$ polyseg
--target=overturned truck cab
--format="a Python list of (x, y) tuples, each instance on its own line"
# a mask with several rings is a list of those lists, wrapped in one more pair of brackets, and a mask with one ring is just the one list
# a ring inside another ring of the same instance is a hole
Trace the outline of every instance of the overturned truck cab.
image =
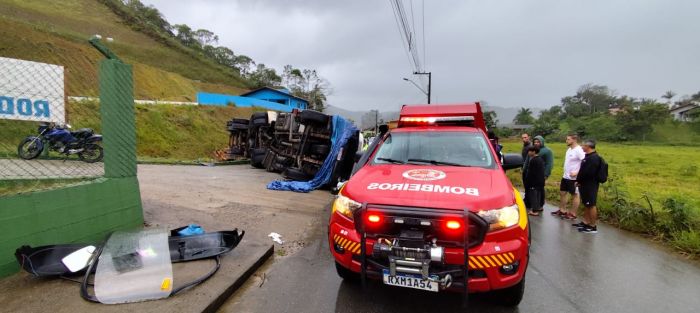
[(328, 230), (329, 249), (335, 259), (337, 272), (344, 279), (358, 280), (377, 279), (388, 285), (438, 292), (449, 290), (463, 293), (466, 301), (469, 293), (491, 292), (498, 303), (517, 306), (523, 297), (530, 242), (527, 215), (519, 192), (513, 187), (503, 170), (518, 167), (523, 162), (520, 155), (507, 155), (502, 164), (486, 135), (486, 128), (479, 103), (454, 105), (403, 106), (397, 128), (385, 134), (359, 160), (354, 174), (342, 187), (333, 205)]

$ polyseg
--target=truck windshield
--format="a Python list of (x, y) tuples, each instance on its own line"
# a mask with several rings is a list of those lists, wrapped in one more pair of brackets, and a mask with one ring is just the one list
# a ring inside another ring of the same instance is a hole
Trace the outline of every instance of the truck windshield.
[(495, 164), (486, 140), (480, 133), (470, 132), (404, 132), (389, 134), (385, 141), (381, 144), (373, 159), (373, 164), (421, 164), (443, 166), (458, 166), (494, 168)]

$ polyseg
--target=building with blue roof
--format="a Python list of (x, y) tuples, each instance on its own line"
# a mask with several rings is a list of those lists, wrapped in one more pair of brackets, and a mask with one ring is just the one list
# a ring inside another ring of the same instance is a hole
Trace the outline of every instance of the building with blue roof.
[(283, 112), (290, 112), (294, 109), (298, 109), (303, 110), (308, 108), (308, 100), (291, 95), (287, 89), (276, 89), (268, 87), (263, 87), (237, 96), (235, 95), (219, 94), (200, 92), (197, 93), (197, 102), (201, 105), (213, 105), (224, 106), (232, 104), (238, 107), (250, 107), (255, 106)]

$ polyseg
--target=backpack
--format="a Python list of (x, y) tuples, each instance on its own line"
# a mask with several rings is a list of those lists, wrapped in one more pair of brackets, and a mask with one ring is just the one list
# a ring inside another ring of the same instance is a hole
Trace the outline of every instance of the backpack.
[(601, 157), (600, 158), (600, 162), (596, 175), (596, 180), (600, 183), (604, 183), (607, 181), (608, 177), (608, 165), (606, 161)]

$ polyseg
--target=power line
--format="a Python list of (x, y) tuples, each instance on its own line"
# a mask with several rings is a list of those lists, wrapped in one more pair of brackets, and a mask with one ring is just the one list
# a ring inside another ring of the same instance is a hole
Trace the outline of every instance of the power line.
[(404, 48), (408, 50), (407, 53), (412, 64), (414, 71), (418, 72), (422, 71), (420, 59), (416, 45), (417, 42), (414, 27), (410, 26), (415, 24), (413, 19), (409, 22), (405, 9), (401, 0), (394, 0), (393, 2), (390, 0), (399, 31), (402, 41), (405, 41)]
[(409, 55), (410, 48), (407, 48), (406, 43), (406, 41), (404, 41), (404, 35), (402, 34), (402, 30), (400, 24), (400, 19), (398, 15), (398, 10), (396, 6), (395, 8), (395, 4), (396, 3), (391, 0), (389, 0), (389, 2), (392, 7), (392, 11), (394, 14), (395, 19), (397, 26), (397, 30), (398, 30), (402, 45), (404, 47), (404, 51), (408, 60), (410, 66), (413, 66), (411, 58)]

